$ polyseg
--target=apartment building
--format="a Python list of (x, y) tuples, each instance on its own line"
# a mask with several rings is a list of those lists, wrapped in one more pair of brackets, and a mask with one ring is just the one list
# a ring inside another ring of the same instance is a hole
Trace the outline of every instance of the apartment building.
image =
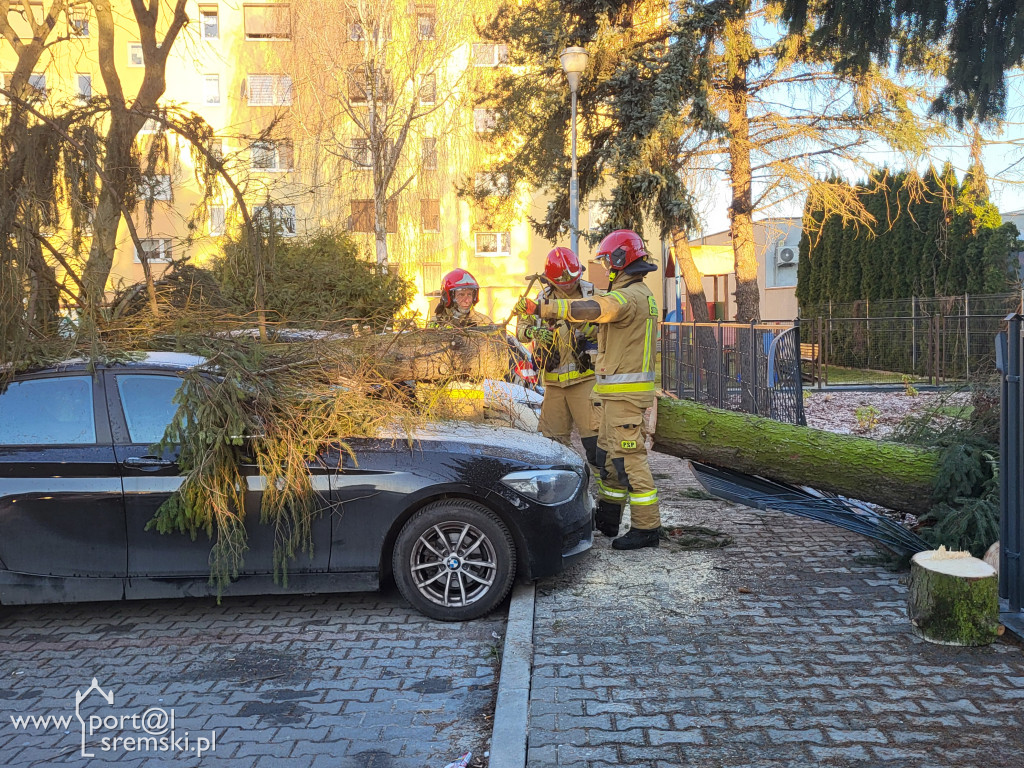
[[(468, 200), (458, 189), (475, 188), (506, 194), (508, 181), (482, 172), (489, 145), (485, 138), (494, 116), (474, 106), (473, 91), (498, 69), (507, 66), (507, 46), (477, 39), (475, 21), (487, 8), (446, 0), (363, 3), (334, 0), (187, 2), (188, 21), (170, 51), (163, 104), (197, 113), (217, 135), (216, 147), (255, 215), (272, 217), (282, 237), (297, 236), (324, 227), (348, 228), (373, 259), (381, 246), (374, 232), (374, 206), (382, 172), (392, 173), (387, 192), (400, 191), (387, 207), (386, 246), (389, 263), (417, 287), (412, 309), (426, 316), (444, 273), (458, 266), (470, 270), (482, 285), (480, 310), (503, 320), (525, 285), (523, 277), (540, 269), (551, 245), (531, 231), (529, 217), (542, 218), (547, 201), (518, 189), (511, 205), (491, 206)], [(188, 256), (201, 263), (215, 253), (239, 221), (234, 195), (225, 184), (204, 201), (187, 143), (170, 135), (171, 161), (150, 179), (151, 219), (139, 209), (135, 221), (157, 277), (171, 260)], [(32, 80), (46, 99), (86, 99), (102, 91), (96, 29), (89, 4), (77, 4), (61, 17), (69, 38), (49, 48)], [(127, 94), (136, 92), (146, 65), (129, 1), (115, 0), (114, 62)], [(142, 263), (123, 223), (109, 288), (143, 280)], [(602, 206), (581, 212), (581, 226), (598, 228)], [(148, 123), (138, 141), (148, 142), (166, 128), (157, 120)], [(11, 50), (0, 47), (0, 74), (13, 67)], [(653, 254), (661, 254), (661, 243), (649, 243)], [(29, 5), (40, 19), (43, 3)], [(18, 27), (18, 14), (11, 13), (10, 25)], [(581, 258), (591, 255), (583, 240)], [(376, 5), (378, 17), (365, 15)]]

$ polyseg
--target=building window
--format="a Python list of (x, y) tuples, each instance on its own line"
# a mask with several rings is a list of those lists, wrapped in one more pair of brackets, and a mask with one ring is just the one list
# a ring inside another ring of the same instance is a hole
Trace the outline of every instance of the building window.
[(217, 7), (213, 6), (200, 6), (199, 11), (201, 38), (205, 40), (210, 40), (219, 39), (219, 11)]
[(128, 45), (128, 67), (144, 67), (145, 63), (143, 53), (143, 49), (141, 43), (137, 42), (130, 42)]
[(154, 175), (150, 176), (144, 175), (141, 178), (138, 190), (138, 200), (152, 199), (159, 201), (172, 201), (172, 185), (170, 175)]
[(209, 151), (215, 161), (223, 163), (225, 157), (224, 150), (224, 143), (222, 138), (215, 138), (210, 141), (209, 147)]
[(220, 78), (218, 74), (204, 75), (204, 103), (207, 105), (221, 105), (221, 99)]
[(351, 160), (353, 168), (360, 170), (370, 170), (372, 167), (372, 159), (370, 149), (369, 140), (365, 138), (354, 138), (352, 141)]
[(266, 205), (255, 207), (253, 214), (255, 222), (262, 226), (273, 226), (283, 236), (290, 237), (297, 235), (295, 205), (271, 205), (270, 214), (268, 218), (268, 210)]
[(88, 38), (90, 35), (90, 31), (88, 13), (88, 6), (83, 5), (68, 9), (69, 35), (75, 38)]
[(600, 230), (608, 220), (611, 212), (610, 206), (610, 202), (605, 200), (594, 200), (589, 203), (588, 209), (589, 231), (596, 231)]
[(424, 232), (440, 232), (440, 207), (439, 200), (423, 199), (421, 202), (421, 227)]
[(437, 138), (424, 138), (422, 142), (421, 159), (423, 170), (436, 170), (438, 167), (438, 161)]
[[(374, 233), (375, 209), (374, 199), (351, 201), (351, 209), (350, 230), (354, 232)], [(386, 232), (392, 234), (397, 232), (397, 201), (393, 200), (387, 205), (386, 226)]]
[(442, 265), (439, 263), (424, 263), (421, 268), (422, 288), (424, 295), (430, 296), (439, 294), (443, 276)]
[(92, 98), (92, 90), (91, 75), (80, 73), (76, 75), (76, 96), (81, 101), (86, 101)]
[(149, 134), (158, 133), (163, 130), (163, 125), (161, 121), (155, 117), (151, 117), (146, 120), (140, 130), (140, 134)]
[(504, 196), (510, 194), (510, 184), (508, 175), (506, 173), (494, 172), (479, 172), (475, 174), (475, 191), (479, 194), (490, 196), (502, 195)]
[(475, 233), (475, 256), (482, 257), (508, 256), (511, 254), (510, 245), (510, 233), (504, 232), (500, 233)]
[(292, 102), (292, 79), (290, 75), (276, 74), (250, 74), (246, 80), (246, 87), (249, 106), (290, 106)]
[(211, 205), (209, 209), (209, 234), (212, 236), (219, 236), (224, 234), (226, 229), (226, 207), (223, 205)]
[(472, 59), (474, 67), (489, 67), (506, 66), (508, 62), (508, 44), (481, 43), (474, 43), (472, 46)]
[(421, 75), (421, 84), (419, 94), (419, 99), (421, 104), (434, 104), (436, 101), (436, 94), (437, 90), (435, 73)]
[(496, 123), (497, 115), (495, 110), (483, 108), (474, 108), (474, 132), (481, 133), (488, 132), (494, 129)]
[(385, 71), (382, 77), (378, 75), (375, 83), (371, 81), (362, 65), (349, 71), (348, 78), (348, 99), (353, 104), (367, 104), (373, 96), (376, 104), (390, 103), (392, 99), (391, 76), (390, 71)]
[(34, 92), (35, 97), (45, 99), (47, 95), (47, 86), (46, 75), (43, 73), (34, 73), (29, 75), (28, 84)]
[(436, 30), (436, 13), (432, 10), (422, 10), (417, 13), (417, 25), (418, 39), (422, 41), (431, 40), (435, 40)]
[(289, 140), (280, 140), (278, 141), (256, 141), (251, 146), (252, 169), (262, 171), (289, 171), (293, 169), (293, 143)]
[[(140, 243), (145, 254), (148, 262), (171, 262), (172, 250), (171, 240), (166, 238), (151, 238), (149, 239), (141, 239)], [(139, 249), (136, 247), (134, 251), (134, 259), (135, 263), (141, 263)]]
[(281, 3), (270, 5), (243, 5), (245, 35), (247, 40), (285, 40), (290, 39), (290, 4)]

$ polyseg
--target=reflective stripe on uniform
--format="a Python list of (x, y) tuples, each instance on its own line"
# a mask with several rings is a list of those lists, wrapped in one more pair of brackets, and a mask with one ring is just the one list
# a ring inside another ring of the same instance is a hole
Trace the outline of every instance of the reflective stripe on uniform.
[(629, 501), (631, 505), (650, 505), (658, 502), (658, 495), (656, 490), (641, 494), (629, 494)]
[(597, 379), (600, 384), (617, 384), (639, 382), (652, 382), (656, 379), (652, 370), (639, 373), (597, 375)]
[(606, 297), (611, 298), (615, 300), (621, 305), (627, 304), (627, 298), (618, 291), (613, 291), (605, 295)]
[(651, 354), (651, 346), (653, 339), (653, 320), (648, 318), (646, 325), (646, 330), (643, 357), (643, 371), (651, 371), (653, 360)]
[(643, 382), (620, 384), (596, 384), (593, 391), (597, 394), (631, 393), (642, 392), (651, 392), (655, 391), (656, 387), (654, 380), (649, 382)]
[(562, 299), (555, 299), (555, 305), (558, 319), (566, 319), (568, 316), (569, 305), (570, 301)]
[(610, 488), (604, 484), (601, 480), (597, 480), (598, 492), (599, 499), (600, 498), (611, 501), (623, 502), (627, 500), (628, 496), (628, 491)]
[(544, 381), (555, 382), (562, 382), (584, 378), (588, 378), (593, 376), (593, 371), (589, 370), (583, 371), (573, 370), (564, 373), (550, 372), (545, 371), (542, 377)]

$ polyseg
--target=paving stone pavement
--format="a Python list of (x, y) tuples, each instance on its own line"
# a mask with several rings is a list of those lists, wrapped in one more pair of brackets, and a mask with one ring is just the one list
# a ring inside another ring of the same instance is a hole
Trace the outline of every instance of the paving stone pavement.
[(611, 551), (607, 538), (597, 536), (593, 553), (562, 576), (537, 584), (528, 762), (530, 768), (610, 766), (784, 767), (811, 766), (922, 768), (1024, 765), (1024, 655), (1021, 644), (1008, 635), (985, 649), (930, 645), (913, 635), (905, 614), (907, 574), (892, 572), (876, 561), (869, 541), (840, 529), (778, 513), (764, 513), (724, 502), (691, 498), (697, 486), (684, 461), (656, 453), (651, 458), (666, 523), (703, 525), (729, 533), (735, 542), (723, 549), (686, 552), (670, 546), (627, 553)]
[[(225, 599), (219, 607), (208, 599), (0, 608), (0, 766), (113, 765), (143, 768), (170, 766), (385, 768), (431, 768), (444, 765), (466, 750), (482, 755), (490, 736), (496, 689), (498, 658), (507, 610), (501, 609), (488, 618), (463, 625), (432, 621), (411, 610), (396, 593), (359, 595), (289, 596)], [(82, 703), (83, 719), (129, 716), (113, 733), (97, 727), (85, 746), (95, 759), (81, 757), (82, 725), (76, 720), (59, 727), (15, 729), (10, 716), (75, 715), (75, 691), (85, 692), (94, 677), (102, 688), (115, 694), (112, 707), (94, 693)], [(108, 742), (104, 752), (100, 737), (146, 737), (143, 726), (160, 735), (159, 713), (132, 721), (130, 716), (151, 709), (174, 710), (176, 742), (167, 742), (172, 751), (157, 751), (163, 744)], [(216, 747), (200, 759), (196, 754), (199, 738), (208, 738), (216, 731)]]

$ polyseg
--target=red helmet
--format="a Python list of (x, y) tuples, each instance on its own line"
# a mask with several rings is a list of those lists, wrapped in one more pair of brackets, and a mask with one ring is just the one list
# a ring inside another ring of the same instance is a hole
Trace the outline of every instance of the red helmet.
[(631, 230), (616, 230), (605, 237), (601, 242), (598, 249), (596, 260), (607, 259), (609, 271), (618, 272), (639, 259), (644, 259), (648, 257), (642, 238), (635, 232)]
[(473, 306), (479, 301), (479, 286), (477, 282), (469, 272), (462, 269), (458, 268), (451, 271), (444, 276), (442, 281), (441, 300), (441, 305), (446, 308), (452, 307), (454, 303), (454, 291), (459, 288), (472, 288), (474, 292), (473, 295)]
[(547, 254), (545, 268), (545, 276), (555, 285), (564, 291), (568, 291), (574, 288), (578, 282), (584, 270), (577, 256), (571, 249), (563, 247), (556, 247)]

